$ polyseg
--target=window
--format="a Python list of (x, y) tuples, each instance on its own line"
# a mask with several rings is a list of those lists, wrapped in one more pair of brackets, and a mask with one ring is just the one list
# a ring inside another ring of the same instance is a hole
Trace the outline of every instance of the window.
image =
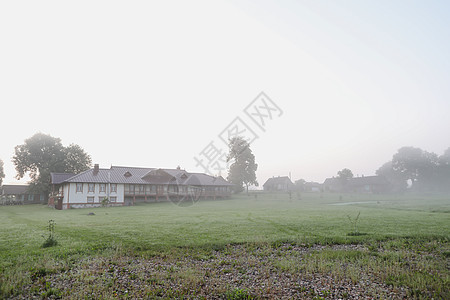
[(116, 193), (117, 191), (117, 184), (110, 184), (111, 193)]
[(94, 193), (95, 191), (95, 184), (93, 183), (89, 183), (88, 188), (88, 192), (90, 193)]
[(80, 192), (82, 193), (83, 191), (83, 184), (81, 183), (77, 183), (76, 186), (76, 191), (77, 193)]
[(105, 193), (106, 191), (106, 184), (101, 184), (99, 185), (100, 191), (101, 193)]
[(87, 202), (89, 203), (93, 203), (94, 201), (94, 197), (92, 196), (88, 197), (87, 198)]
[(34, 201), (34, 195), (33, 194), (29, 194), (28, 197), (28, 201)]
[(113, 203), (117, 202), (117, 197), (113, 196), (115, 197), (110, 197), (110, 202)]

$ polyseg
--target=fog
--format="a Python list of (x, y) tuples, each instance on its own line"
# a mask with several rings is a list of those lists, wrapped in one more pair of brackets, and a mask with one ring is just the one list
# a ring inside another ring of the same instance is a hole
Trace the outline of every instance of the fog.
[(416, 147), (440, 157), (449, 148), (450, 124), (450, 87), (448, 2), (390, 1), (365, 2), (247, 1), (178, 1), (161, 3), (105, 1), (79, 1), (73, 3), (27, 1), (2, 3), (0, 7), (0, 87), (2, 134), (0, 157), (5, 163), (5, 183), (17, 182), (11, 158), (15, 148), (38, 131), (62, 139), (63, 145), (78, 144), (102, 167), (114, 165), (171, 168), (179, 166), (193, 172), (205, 172), (226, 177), (226, 168), (204, 168), (199, 161), (212, 144), (221, 156), (228, 151), (225, 139), (238, 132), (251, 140), (251, 147), (258, 165), (257, 178), (260, 185), (273, 176), (290, 176), (293, 181), (300, 179), (322, 183), (344, 168), (350, 169), (356, 177), (373, 175), (403, 147)]

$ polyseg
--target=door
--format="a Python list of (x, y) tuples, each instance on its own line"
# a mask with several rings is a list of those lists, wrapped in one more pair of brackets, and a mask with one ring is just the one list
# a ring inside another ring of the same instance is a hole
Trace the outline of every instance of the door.
[(63, 198), (59, 197), (58, 196), (56, 203), (55, 208), (59, 210), (63, 210), (62, 209)]

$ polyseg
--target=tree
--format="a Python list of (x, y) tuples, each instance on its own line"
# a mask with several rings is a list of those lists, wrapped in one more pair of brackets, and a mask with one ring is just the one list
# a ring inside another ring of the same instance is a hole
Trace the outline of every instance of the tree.
[(448, 148), (444, 153), (444, 154), (439, 157), (439, 164), (437, 172), (437, 183), (439, 187), (439, 190), (446, 192), (450, 192), (450, 148)]
[(5, 178), (4, 167), (4, 163), (0, 158), (0, 186), (2, 186), (3, 179)]
[(393, 169), (392, 165), (392, 161), (389, 161), (384, 164), (376, 171), (376, 175), (385, 177), (387, 180), (391, 185), (391, 190), (394, 192), (400, 192), (405, 191), (407, 187), (407, 183), (406, 181), (401, 174)]
[(351, 170), (347, 168), (345, 168), (340, 171), (337, 172), (338, 178), (345, 182), (352, 178), (354, 176)]
[(244, 188), (242, 187), (245, 185), (248, 194), (248, 185), (258, 185), (256, 178), (256, 171), (258, 166), (255, 162), (255, 157), (252, 152), (250, 148), (249, 144), (244, 138), (240, 137), (235, 137), (229, 140), (229, 153), (226, 161), (232, 161), (229, 170), (227, 180), (231, 183), (235, 185), (235, 192), (242, 192)]
[(70, 144), (69, 146), (64, 149), (65, 159), (65, 172), (69, 173), (73, 173), (77, 174), (89, 169), (92, 164), (91, 157), (78, 145), (74, 144)]
[(442, 165), (450, 166), (450, 148), (448, 148), (439, 158), (439, 164)]
[(85, 153), (81, 147), (73, 144), (66, 148), (62, 144), (60, 139), (42, 133), (38, 133), (25, 140), (24, 144), (15, 147), (15, 153), (13, 157), (13, 161), (17, 173), (16, 178), (21, 179), (28, 173), (31, 179), (30, 186), (30, 190), (41, 193), (48, 194), (50, 190), (50, 172), (80, 172), (89, 169), (91, 165), (91, 159), (89, 155)]
[(437, 175), (437, 169), (439, 162), (438, 156), (434, 153), (426, 152), (419, 148), (411, 147), (401, 147), (393, 157), (392, 162), (392, 169), (397, 172), (407, 181), (411, 182), (412, 187), (420, 189), (431, 186), (435, 180)]

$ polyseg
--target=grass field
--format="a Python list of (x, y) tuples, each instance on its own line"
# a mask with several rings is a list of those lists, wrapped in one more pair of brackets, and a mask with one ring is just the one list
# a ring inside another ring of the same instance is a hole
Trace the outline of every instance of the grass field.
[[(273, 298), (289, 294), (294, 297), (322, 299), (340, 297), (352, 298), (352, 293), (331, 288), (314, 288), (311, 282), (318, 276), (326, 276), (333, 286), (340, 283), (359, 286), (363, 280), (376, 281), (380, 286), (364, 292), (375, 297), (390, 292), (413, 298), (449, 298), (450, 267), (450, 196), (411, 196), (312, 194), (291, 195), (257, 193), (249, 196), (241, 195), (225, 200), (201, 201), (191, 207), (179, 207), (169, 203), (140, 204), (132, 207), (77, 209), (58, 211), (40, 205), (0, 207), (0, 297), (7, 298), (220, 298), (228, 299)], [(43, 248), (42, 245), (48, 235), (47, 225), (49, 220), (55, 220), (56, 246)], [(309, 278), (309, 283), (302, 285), (301, 278)]]

